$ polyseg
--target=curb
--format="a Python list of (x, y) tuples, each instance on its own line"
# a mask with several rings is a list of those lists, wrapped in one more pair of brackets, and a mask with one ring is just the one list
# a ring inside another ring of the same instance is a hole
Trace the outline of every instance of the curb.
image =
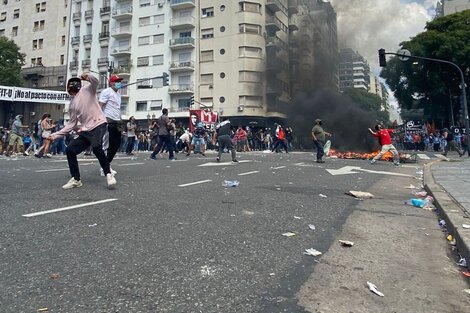
[(431, 168), (435, 163), (441, 162), (441, 160), (437, 160), (424, 165), (424, 177), (423, 175), (424, 183), (424, 187), (428, 194), (432, 195), (435, 201), (434, 203), (436, 207), (438, 216), (446, 221), (446, 226), (448, 233), (454, 237), (456, 242), (456, 247), (460, 255), (470, 262), (470, 231), (466, 230), (464, 234), (463, 232), (462, 224), (470, 224), (470, 219), (464, 217), (465, 212), (462, 206), (454, 199), (451, 196), (444, 188), (435, 181), (432, 173)]

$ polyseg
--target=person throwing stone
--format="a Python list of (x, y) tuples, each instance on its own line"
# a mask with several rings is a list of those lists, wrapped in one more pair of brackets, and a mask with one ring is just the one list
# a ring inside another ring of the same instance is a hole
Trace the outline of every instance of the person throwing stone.
[[(67, 189), (82, 187), (77, 155), (84, 151), (91, 145), (93, 152), (97, 158), (106, 176), (107, 184), (108, 188), (113, 188), (116, 184), (116, 180), (110, 170), (110, 164), (102, 147), (103, 139), (107, 129), (106, 119), (102, 110), (98, 103), (96, 95), (98, 83), (98, 79), (86, 73), (80, 76), (80, 78), (75, 77), (70, 79), (67, 83), (67, 92), (71, 95), (71, 100), (69, 108), (70, 120), (62, 129), (50, 135), (48, 139), (55, 140), (66, 135), (71, 131), (80, 123), (80, 127), (77, 132), (78, 136), (70, 141), (66, 149), (67, 160), (72, 178), (66, 184), (61, 187)], [(89, 83), (82, 87), (82, 80)]]
[(374, 132), (371, 128), (368, 129), (371, 134), (375, 137), (377, 137), (381, 146), (381, 151), (369, 162), (372, 164), (376, 163), (376, 161), (380, 159), (386, 152), (390, 151), (393, 155), (393, 163), (398, 166), (400, 164), (399, 161), (398, 151), (397, 150), (392, 143), (391, 135), (394, 131), (391, 129), (384, 129), (381, 124), (376, 124), (375, 128), (378, 132)]

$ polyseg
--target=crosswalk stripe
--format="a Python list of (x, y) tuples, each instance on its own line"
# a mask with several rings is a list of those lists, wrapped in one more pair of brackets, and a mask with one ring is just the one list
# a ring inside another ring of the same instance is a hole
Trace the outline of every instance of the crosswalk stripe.
[(430, 160), (430, 157), (425, 154), (417, 154), (417, 156), (421, 159), (426, 160)]

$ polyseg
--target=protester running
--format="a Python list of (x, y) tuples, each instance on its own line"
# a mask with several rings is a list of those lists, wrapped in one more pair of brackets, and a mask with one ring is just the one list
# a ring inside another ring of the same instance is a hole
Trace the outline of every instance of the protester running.
[(397, 150), (392, 143), (391, 134), (393, 133), (393, 129), (384, 129), (381, 124), (377, 124), (374, 128), (378, 131), (374, 132), (370, 127), (368, 130), (373, 136), (378, 138), (381, 149), (380, 153), (375, 156), (369, 163), (373, 164), (383, 156), (386, 152), (390, 151), (393, 155), (393, 163), (398, 166), (399, 164), (399, 155)]

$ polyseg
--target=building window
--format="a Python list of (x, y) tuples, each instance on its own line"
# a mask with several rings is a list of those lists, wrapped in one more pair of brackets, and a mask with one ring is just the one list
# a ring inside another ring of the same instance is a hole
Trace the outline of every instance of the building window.
[(239, 47), (239, 56), (242, 57), (247, 57), (260, 58), (262, 54), (262, 49), (258, 47), (242, 46), (243, 47)]
[(136, 111), (147, 111), (147, 101), (137, 101), (136, 104)]
[(15, 9), (13, 15), (13, 19), (18, 19), (20, 16), (20, 9)]
[(225, 54), (225, 49), (220, 49), (219, 52), (222, 56), (223, 55)]
[(36, 64), (36, 58), (31, 58), (31, 66), (35, 66)]
[(4, 36), (5, 34), (5, 29), (0, 29), (0, 36)]
[(164, 56), (162, 55), (154, 55), (152, 58), (152, 65), (163, 65), (164, 61)]
[(140, 7), (150, 6), (151, 4), (151, 0), (139, 0), (139, 3)]
[(209, 84), (209, 85), (213, 84), (213, 73), (209, 73), (211, 74), (201, 74), (201, 83), (202, 85), (206, 85)]
[(16, 26), (14, 27), (12, 27), (12, 37), (16, 37), (18, 34), (18, 27)]
[(64, 55), (60, 55), (60, 65), (64, 65), (65, 63), (65, 56)]
[(257, 13), (261, 13), (261, 5), (257, 3), (245, 2), (239, 2), (239, 7), (240, 11), (250, 12)]
[(64, 16), (62, 22), (62, 26), (65, 27), (67, 26), (67, 18), (68, 17)]
[(45, 20), (41, 20), (39, 23), (39, 29), (40, 31), (44, 30), (45, 26)]
[(38, 57), (36, 61), (38, 66), (43, 66), (42, 61), (42, 57)]
[(149, 57), (147, 56), (145, 57), (138, 57), (137, 60), (137, 67), (141, 67), (148, 66), (149, 64)]
[(7, 17), (7, 12), (1, 12), (0, 17), (0, 21), (5, 21)]
[(43, 47), (43, 39), (39, 39), (38, 42), (38, 50), (42, 49)]
[(164, 35), (162, 34), (157, 34), (159, 35), (154, 35), (153, 38), (153, 44), (160, 44), (164, 43)]
[(225, 9), (225, 5), (221, 5), (220, 7), (220, 11), (222, 11), (222, 13)]
[(261, 72), (249, 71), (239, 71), (239, 82), (261, 82), (261, 76), (262, 78)]
[(46, 10), (46, 2), (42, 2), (40, 3), (36, 3), (36, 12), (38, 13), (47, 11)]
[(213, 50), (208, 50), (204, 51), (201, 51), (201, 62), (213, 61), (214, 59)]
[(256, 96), (240, 96), (239, 99), (239, 104), (248, 107), (261, 107), (262, 105), (262, 97)]
[(210, 8), (203, 8), (202, 11), (202, 15), (203, 19), (205, 17), (210, 17), (214, 16), (214, 8), (212, 7), (208, 7)]
[(32, 48), (33, 50), (37, 50), (38, 48), (38, 40), (33, 40), (32, 44)]
[(214, 32), (213, 28), (208, 28), (210, 29), (202, 29), (201, 32), (201, 37), (202, 39), (213, 38), (214, 36)]
[(261, 35), (261, 27), (260, 25), (252, 24), (241, 24), (240, 23), (239, 28), (240, 33), (245, 33), (256, 34)]
[(150, 36), (146, 36), (142, 37), (138, 37), (138, 45), (140, 46), (145, 45), (149, 45), (150, 43)]
[(221, 26), (220, 28), (220, 32), (225, 32), (225, 26)]
[(145, 26), (151, 25), (150, 24), (150, 16), (146, 17), (139, 18), (139, 25), (140, 27)]
[(150, 103), (150, 110), (153, 111), (161, 110), (162, 108), (162, 104), (163, 104), (162, 100), (151, 100)]
[(159, 14), (161, 15), (155, 15), (153, 18), (153, 23), (156, 24), (163, 24), (164, 22), (164, 14)]
[(61, 45), (64, 46), (65, 46), (66, 42), (66, 37), (64, 34), (61, 38)]
[(224, 103), (225, 101), (225, 97), (221, 96), (219, 99), (220, 103)]

